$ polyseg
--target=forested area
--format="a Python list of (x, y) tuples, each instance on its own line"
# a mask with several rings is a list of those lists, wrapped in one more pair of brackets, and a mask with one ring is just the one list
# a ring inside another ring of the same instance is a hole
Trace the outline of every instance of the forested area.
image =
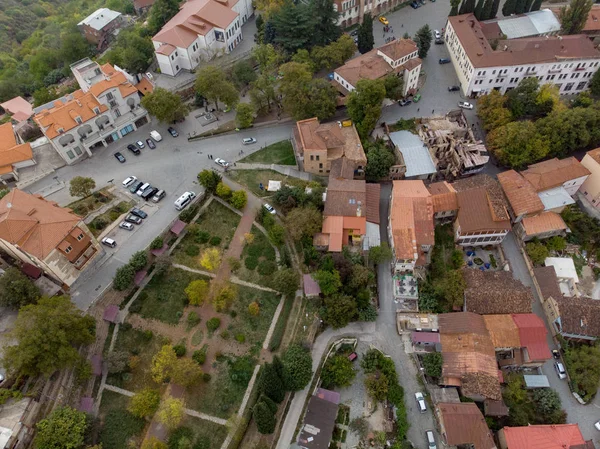
[[(131, 0), (0, 0), (0, 102), (18, 95), (34, 95), (37, 105), (68, 91), (68, 87), (53, 87), (65, 77), (70, 75), (69, 64), (84, 57), (95, 55), (95, 50), (81, 35), (76, 24), (101, 6), (129, 14), (134, 12)], [(122, 48), (106, 56), (110, 62), (118, 62), (138, 68), (146, 68), (152, 55), (151, 43), (148, 37), (136, 29), (117, 40), (117, 47)], [(122, 55), (128, 47), (129, 55)]]

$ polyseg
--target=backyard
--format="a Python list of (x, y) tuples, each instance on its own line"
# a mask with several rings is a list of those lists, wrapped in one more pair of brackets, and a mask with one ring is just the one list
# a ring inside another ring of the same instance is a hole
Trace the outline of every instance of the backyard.
[(142, 432), (145, 426), (145, 420), (141, 418), (137, 418), (127, 411), (127, 406), (131, 398), (111, 391), (104, 391), (102, 397), (99, 413), (99, 419), (102, 426), (99, 433), (99, 439), (103, 449), (121, 449), (126, 448), (130, 439), (135, 438), (141, 439)]
[[(274, 192), (268, 192), (265, 190), (270, 180), (277, 181), (282, 181), (282, 184), (296, 186), (304, 188), (308, 185), (308, 181), (301, 180), (296, 178), (290, 177), (272, 170), (229, 170), (226, 174), (238, 183), (244, 186), (253, 193), (260, 197), (265, 197), (270, 195)], [(259, 188), (262, 183), (263, 189)]]
[(259, 163), (268, 164), (291, 165), (296, 165), (296, 162), (292, 145), (290, 140), (285, 140), (270, 145), (251, 154), (240, 160), (241, 163)]
[(191, 268), (210, 271), (200, 265), (200, 259), (205, 250), (209, 248), (216, 248), (220, 250), (221, 254), (227, 249), (238, 225), (240, 220), (240, 216), (217, 201), (212, 201), (207, 207), (196, 222), (197, 226), (188, 227), (187, 233), (172, 254), (173, 262), (187, 266)]

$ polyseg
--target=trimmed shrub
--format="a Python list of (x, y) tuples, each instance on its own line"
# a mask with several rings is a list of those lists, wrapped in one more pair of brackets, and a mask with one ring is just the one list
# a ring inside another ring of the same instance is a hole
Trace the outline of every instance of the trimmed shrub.
[(182, 221), (186, 223), (190, 223), (197, 213), (199, 209), (199, 206), (191, 206), (186, 209), (182, 212), (180, 213), (179, 218)]
[(244, 334), (236, 334), (235, 336), (235, 340), (240, 343), (244, 343), (246, 339)]
[(250, 256), (246, 258), (244, 262), (246, 268), (250, 270), (255, 270), (258, 264), (258, 259), (254, 257), (250, 257)]
[(227, 330), (223, 330), (220, 335), (222, 339), (227, 340), (230, 338), (230, 334)]
[(249, 257), (259, 258), (262, 254), (263, 253), (263, 249), (262, 245), (258, 244), (252, 244), (247, 247), (247, 252)]
[(144, 340), (148, 341), (152, 340), (153, 336), (153, 332), (150, 330), (146, 330), (143, 332), (143, 336)]
[(206, 352), (202, 350), (198, 350), (193, 352), (192, 358), (194, 361), (200, 365), (204, 364), (206, 360)]
[(208, 373), (203, 373), (202, 377), (204, 382), (206, 383), (210, 382), (211, 378), (211, 375)]
[(264, 276), (267, 276), (277, 271), (277, 267), (276, 263), (269, 260), (262, 260), (258, 265), (258, 273)]
[(200, 323), (201, 319), (199, 315), (194, 311), (192, 311), (188, 314), (187, 319), (187, 323), (189, 327), (194, 327), (198, 324)]
[(221, 322), (221, 320), (217, 317), (213, 317), (206, 322), (206, 325), (209, 331), (214, 332), (220, 326)]
[(142, 303), (138, 297), (130, 306), (129, 308), (129, 312), (132, 313), (136, 314), (141, 312), (142, 308)]
[(174, 346), (173, 345), (173, 350), (174, 350), (177, 357), (183, 357), (186, 353), (186, 347), (185, 345), (180, 343)]
[(210, 233), (206, 231), (200, 231), (196, 234), (195, 239), (196, 243), (203, 244), (208, 242), (210, 238)]
[(214, 236), (210, 238), (209, 243), (210, 245), (215, 246), (221, 245), (220, 244), (222, 240), (221, 237), (218, 236)]
[(156, 237), (151, 243), (150, 248), (154, 250), (156, 249), (160, 249), (163, 247), (164, 243), (164, 242), (163, 238), (159, 236), (160, 237)]

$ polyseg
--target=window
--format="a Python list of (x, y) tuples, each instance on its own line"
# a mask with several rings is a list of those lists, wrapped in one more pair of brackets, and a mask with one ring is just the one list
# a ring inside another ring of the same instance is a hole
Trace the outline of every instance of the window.
[(564, 91), (568, 91), (572, 90), (572, 89), (574, 85), (574, 83), (567, 83), (565, 86)]
[(80, 116), (77, 116), (75, 119), (78, 124), (82, 124), (83, 122)]
[(84, 234), (82, 233), (77, 236), (77, 240), (80, 241), (84, 238)]
[(583, 81), (581, 82), (579, 82), (576, 89), (579, 90), (584, 89), (586, 87), (587, 83), (588, 82)]
[(66, 152), (67, 156), (71, 159), (74, 159), (75, 157), (74, 153), (72, 153), (74, 152), (70, 150)]
[(179, 71), (179, 67), (180, 66), (176, 65), (176, 71)]
[(314, 155), (310, 155), (310, 160), (313, 161), (314, 161)]
[(76, 154), (78, 155), (82, 155), (82, 151), (79, 146), (76, 146), (74, 149)]
[(114, 99), (114, 98), (113, 94), (109, 92), (108, 94), (107, 92), (107, 98), (109, 101)]
[(323, 168), (323, 163), (319, 163), (319, 168)]
[(316, 160), (319, 161), (320, 159), (320, 155), (316, 155)]
[(115, 109), (115, 114), (117, 118), (121, 116), (120, 110), (119, 109)]
[(349, 204), (356, 204), (356, 199), (352, 198), (350, 199), (349, 200)]
[(100, 112), (99, 108), (95, 107), (93, 110), (96, 115), (100, 113)]
[(67, 254), (71, 252), (72, 250), (72, 248), (73, 247), (69, 246), (65, 249), (65, 253), (67, 253)]

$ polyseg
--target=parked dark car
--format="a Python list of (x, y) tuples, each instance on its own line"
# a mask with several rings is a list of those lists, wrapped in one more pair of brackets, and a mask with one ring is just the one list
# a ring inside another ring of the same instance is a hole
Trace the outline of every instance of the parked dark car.
[(155, 149), (156, 147), (156, 146), (153, 140), (151, 139), (146, 139), (146, 142), (149, 148), (151, 149)]
[(419, 7), (420, 5), (415, 1), (414, 1), (409, 5), (414, 9), (420, 8)]
[(173, 137), (178, 137), (179, 134), (178, 133), (174, 128), (170, 127), (168, 129), (169, 134)]
[(116, 152), (114, 155), (114, 156), (120, 163), (124, 163), (126, 162), (126, 158), (119, 152)]
[(409, 99), (403, 99), (398, 102), (399, 106), (405, 106), (410, 104), (413, 102)]
[(455, 92), (460, 90), (460, 86), (456, 85), (452, 86), (448, 86), (448, 91), (451, 92)]
[(134, 208), (129, 212), (132, 214), (140, 218), (144, 219), (148, 217), (147, 213), (138, 208)]
[(143, 181), (137, 181), (130, 185), (129, 191), (133, 194), (135, 194), (137, 191), (144, 183)]
[(145, 200), (149, 200), (157, 193), (159, 189), (154, 187), (151, 187), (145, 190), (141, 197)]
[(142, 223), (142, 219), (138, 217), (131, 214), (129, 214), (125, 219), (125, 221), (139, 225)]
[(127, 149), (132, 152), (132, 153), (136, 155), (140, 155), (141, 153), (141, 152), (135, 145), (131, 144), (129, 144), (128, 146), (127, 144)]
[(435, 44), (441, 45), (439, 44), (444, 44), (444, 40), (441, 38), (436, 38), (435, 40)]
[(439, 60), (439, 64), (447, 64), (451, 62), (452, 61), (448, 58), (440, 58)]

